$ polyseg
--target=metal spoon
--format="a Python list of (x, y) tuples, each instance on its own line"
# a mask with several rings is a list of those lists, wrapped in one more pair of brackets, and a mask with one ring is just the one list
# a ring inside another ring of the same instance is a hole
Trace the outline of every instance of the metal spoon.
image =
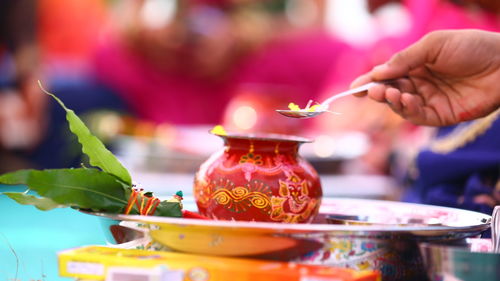
[(495, 206), (495, 207), (492, 214), (491, 223), (491, 227), (492, 247), (492, 251), (495, 253), (500, 253), (500, 204), (499, 206)]
[(328, 111), (328, 106), (329, 108), (330, 103), (337, 99), (350, 95), (361, 92), (365, 91), (374, 86), (380, 84), (387, 83), (388, 81), (382, 82), (371, 82), (363, 85), (335, 95), (327, 99), (319, 105), (316, 111), (307, 111), (308, 108), (299, 111), (293, 110), (275, 110), (279, 113), (285, 116), (293, 118), (309, 118), (317, 116), (323, 113)]

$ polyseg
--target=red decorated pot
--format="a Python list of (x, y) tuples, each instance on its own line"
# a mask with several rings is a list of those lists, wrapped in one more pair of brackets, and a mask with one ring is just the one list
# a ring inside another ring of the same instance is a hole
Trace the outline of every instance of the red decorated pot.
[(231, 134), (227, 135), (217, 135), (224, 139), (224, 147), (215, 153), (201, 165), (195, 177), (194, 192), (195, 199), (200, 213), (210, 218), (223, 220), (258, 221), (274, 222), (299, 223), (311, 222), (317, 213), (321, 202), (322, 192), (318, 174), (310, 164), (298, 154), (300, 144), (311, 141), (300, 137), (270, 134), (254, 135), (244, 135)]

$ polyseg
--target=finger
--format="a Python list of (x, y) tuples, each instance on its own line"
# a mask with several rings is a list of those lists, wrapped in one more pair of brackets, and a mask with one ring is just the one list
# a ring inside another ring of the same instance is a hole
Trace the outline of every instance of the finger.
[(444, 125), (440, 118), (438, 114), (433, 108), (426, 106), (420, 96), (407, 93), (403, 93), (401, 97), (401, 101), (403, 105), (402, 114), (401, 115), (406, 119), (413, 123), (418, 125), (422, 125), (439, 126)]
[(421, 116), (424, 114), (423, 107), (424, 106), (423, 102), (419, 96), (414, 95), (407, 93), (402, 93), (401, 96), (401, 101), (403, 108), (403, 112), (404, 112), (407, 119), (413, 122), (416, 122), (416, 120), (420, 120), (424, 117)]
[(440, 33), (436, 32), (428, 35), (409, 47), (402, 51), (397, 53), (393, 56), (384, 64), (375, 67), (372, 71), (372, 79), (376, 81), (388, 79), (392, 79), (408, 75), (410, 71), (418, 67), (425, 65), (425, 63), (432, 60), (436, 53), (436, 50), (440, 48)]
[(410, 94), (406, 93), (402, 93), (401, 96), (401, 102), (405, 111), (407, 116), (412, 116), (416, 115), (420, 113), (421, 105), (417, 100), (416, 97)]
[(402, 111), (403, 106), (401, 102), (401, 93), (398, 89), (394, 88), (388, 88), (385, 93), (385, 98), (392, 110), (398, 113)]
[[(370, 82), (372, 81), (370, 77), (371, 77), (371, 73), (367, 73), (362, 75), (357, 78), (351, 83), (350, 88), (354, 88)], [(365, 96), (367, 93), (367, 91), (365, 91), (358, 93), (354, 94), (355, 96), (360, 97)]]
[(414, 93), (416, 92), (416, 88), (413, 82), (413, 81), (408, 78), (404, 78), (400, 79), (397, 79), (392, 81), (392, 82), (386, 84), (389, 86), (399, 89), (401, 93), (407, 92), (408, 93)]
[(372, 87), (368, 90), (368, 94), (369, 98), (382, 103), (386, 102), (386, 91), (388, 88), (388, 87), (382, 84), (380, 84)]

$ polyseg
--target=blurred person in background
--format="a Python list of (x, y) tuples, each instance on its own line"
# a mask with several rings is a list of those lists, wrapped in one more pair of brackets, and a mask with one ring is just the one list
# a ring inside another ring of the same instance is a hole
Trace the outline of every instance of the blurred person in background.
[[(494, 205), (499, 203), (498, 186), (500, 167), (500, 148), (497, 141), (500, 133), (500, 122), (496, 111), (486, 117), (454, 125), (437, 128), (414, 127), (405, 123), (406, 128), (413, 128), (410, 134), (396, 139), (391, 159), (391, 171), (406, 188), (402, 199), (406, 201), (469, 209), (490, 214)], [(412, 24), (408, 32), (401, 37), (384, 39), (378, 43), (374, 54), (379, 54), (370, 58), (374, 65), (385, 62), (395, 53), (416, 42), (427, 34), (435, 30), (472, 28), (489, 31), (500, 32), (500, 2), (492, 0), (481, 1), (475, 0), (460, 1), (438, 0), (426, 1), (404, 0), (402, 4), (409, 12)], [(421, 136), (416, 146), (408, 148), (408, 140)], [(372, 5), (372, 9), (378, 9), (377, 5)]]
[[(289, 101), (284, 98), (294, 96), (298, 102), (307, 103), (308, 99), (316, 97), (325, 83), (326, 75), (341, 55), (349, 50), (348, 46), (331, 37), (321, 26), (322, 1), (284, 0), (261, 1), (233, 0), (203, 1), (146, 0), (120, 3), (124, 25), (120, 25), (115, 33), (102, 46), (96, 60), (98, 75), (119, 94), (140, 118), (158, 123), (166, 122), (174, 124), (217, 124), (223, 121), (224, 110), (233, 97), (250, 94), (255, 104), (270, 102), (259, 114), (266, 114), (267, 110), (273, 115), (266, 115), (265, 122), (257, 122), (255, 126), (247, 129), (265, 131), (296, 132), (299, 123), (274, 114), (274, 109), (287, 106)], [(237, 129), (243, 129), (226, 117), (224, 123)], [(270, 126), (274, 119), (280, 126)], [(313, 15), (307, 14), (308, 9)]]
[[(29, 64), (39, 70), (32, 78), (33, 97), (44, 100), (44, 104), (36, 103), (35, 107), (40, 114), (35, 118), (46, 124), (32, 131), (39, 141), (29, 149), (15, 153), (24, 159), (25, 166), (39, 168), (58, 168), (76, 166), (80, 164), (81, 158), (79, 145), (74, 137), (69, 131), (64, 110), (50, 98), (41, 92), (36, 80), (40, 80), (44, 87), (58, 96), (71, 108), (78, 114), (84, 117), (89, 113), (98, 110), (110, 110), (122, 112), (126, 112), (126, 108), (117, 96), (100, 82), (98, 77), (94, 73), (91, 61), (94, 55), (98, 39), (105, 27), (107, 10), (106, 1), (98, 0), (69, 0), (65, 1), (53, 0), (32, 0), (30, 9), (22, 9), (20, 20), (23, 24), (30, 23), (33, 27), (31, 33), (24, 30), (17, 30), (16, 34), (21, 37), (31, 34), (38, 51), (37, 64)], [(6, 1), (4, 2), (18, 3), (18, 1)]]
[(36, 0), (7, 1), (3, 0), (0, 4), (0, 172), (9, 169), (17, 169), (31, 165), (21, 157), (31, 151), (39, 144), (46, 126), (46, 96), (40, 94), (36, 82), (40, 74), (39, 47), (37, 42), (36, 23)]
[(369, 73), (360, 77), (353, 83), (353, 87), (372, 81), (399, 78), (397, 85), (374, 87), (368, 91), (370, 96), (377, 101), (389, 104), (390, 108), (408, 120), (423, 125), (443, 126), (437, 130), (434, 138), (419, 152), (408, 174), (412, 182), (411, 187), (403, 199), (407, 201), (468, 209), (490, 214), (495, 206), (500, 204), (500, 111), (500, 93), (497, 81), (500, 76), (500, 33), (478, 30), (434, 31), (408, 48), (398, 53), (385, 63), (376, 67)]
[(67, 98), (72, 98), (77, 102), (69, 102), (79, 113), (84, 112), (88, 109), (97, 107), (108, 108), (120, 108), (120, 100), (96, 82), (91, 75), (89, 60), (98, 37), (98, 29), (103, 27), (103, 13), (105, 1), (98, 0), (70, 0), (66, 1), (52, 0), (25, 0), (15, 1), (1, 0), (0, 6), (0, 170), (4, 171), (25, 168), (51, 168), (69, 166), (74, 157), (68, 157), (72, 152), (74, 140), (70, 138), (63, 110), (40, 91), (36, 80), (40, 80), (45, 86)]
[[(432, 0), (427, 1), (413, 0), (366, 0), (367, 8), (372, 16), (372, 32), (380, 35), (375, 42), (365, 46), (366, 69), (360, 73), (365, 72), (377, 65), (386, 61), (395, 53), (412, 44), (431, 31), (443, 29), (452, 29), (475, 28), (483, 30), (496, 31), (500, 30), (499, 1), (468, 1)], [(317, 119), (318, 126), (323, 131), (332, 130), (337, 132), (354, 130), (366, 133), (371, 143), (370, 149), (359, 161), (355, 161), (346, 167), (346, 173), (363, 173), (392, 174), (402, 181), (406, 178), (407, 165), (419, 150), (434, 134), (434, 129), (419, 127), (403, 120), (384, 105), (375, 104), (368, 100), (339, 99), (332, 105), (331, 109), (342, 113), (341, 117), (325, 115)], [(388, 13), (384, 14), (390, 6), (397, 7), (400, 12), (399, 16), (386, 17)], [(333, 88), (326, 90), (324, 96), (345, 90), (337, 87), (332, 83)], [(395, 25), (399, 26), (397, 33), (392, 33), (382, 30), (389, 25)]]
[[(54, 17), (53, 13), (64, 15), (63, 10), (52, 1), (41, 6), (44, 45), (55, 50), (50, 58), (50, 89), (78, 114), (84, 116), (98, 108), (118, 111), (150, 125), (148, 130), (154, 133), (154, 127), (161, 124), (182, 125), (213, 125), (223, 123), (233, 130), (258, 132), (297, 133), (306, 127), (303, 122), (286, 118), (273, 112), (278, 108), (286, 108), (292, 95), (295, 103), (303, 104), (317, 96), (325, 86), (327, 75), (337, 68), (340, 78), (346, 86), (357, 73), (338, 67), (349, 61), (348, 57), (361, 59), (350, 46), (334, 38), (322, 28), (323, 1), (286, 0), (256, 1), (222, 0), (218, 1), (143, 0), (111, 2), (107, 5), (108, 17), (93, 38), (86, 32), (82, 32), (82, 44), (70, 44), (74, 48), (91, 45), (88, 41), (95, 40), (95, 45), (89, 48), (90, 63), (82, 67), (56, 49), (70, 39), (48, 33), (56, 27), (56, 19), (77, 20), (81, 18)], [(43, 146), (31, 155), (44, 167), (50, 167), (78, 165), (78, 161), (63, 162), (61, 158), (72, 154), (60, 147), (70, 147), (71, 142), (60, 137), (65, 128), (64, 112), (52, 101), (51, 122)], [(100, 22), (100, 1), (72, 1), (66, 3), (74, 11), (76, 7), (95, 7), (90, 11), (84, 8), (88, 15), (97, 15), (96, 22)], [(253, 123), (248, 123), (248, 112), (255, 117)], [(81, 29), (86, 25), (80, 20)], [(68, 25), (77, 30), (78, 26)], [(95, 28), (95, 22), (89, 28)], [(84, 68), (81, 72), (74, 70)]]
[(410, 0), (367, 0), (368, 9), (372, 14), (376, 15), (377, 21), (375, 24), (383, 25), (384, 18), (378, 18), (377, 15), (390, 5), (397, 5), (404, 11), (408, 18), (408, 25), (406, 29), (399, 32), (398, 34), (385, 36), (375, 43), (370, 60), (372, 66), (380, 64), (386, 61), (396, 52), (400, 51), (405, 48), (414, 43), (428, 33), (436, 30), (447, 29), (460, 29), (471, 28), (492, 31), (500, 31), (500, 17), (499, 19), (500, 6), (499, 2), (494, 0), (466, 0), (462, 1), (448, 0), (430, 0), (426, 1)]

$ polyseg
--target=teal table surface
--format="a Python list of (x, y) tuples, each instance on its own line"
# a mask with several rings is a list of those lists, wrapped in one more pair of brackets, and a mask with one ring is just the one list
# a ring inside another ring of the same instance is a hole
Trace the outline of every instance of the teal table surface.
[[(61, 280), (73, 280), (69, 278), (63, 278), (58, 275), (57, 253), (62, 250), (89, 245), (105, 245), (105, 238), (99, 220), (95, 217), (81, 213), (69, 208), (56, 209), (48, 211), (41, 211), (32, 206), (20, 205), (1, 193), (0, 198), (0, 280), (26, 281), (37, 280), (46, 281)], [(13, 191), (25, 191), (23, 186), (6, 186), (0, 185), (0, 192)]]

